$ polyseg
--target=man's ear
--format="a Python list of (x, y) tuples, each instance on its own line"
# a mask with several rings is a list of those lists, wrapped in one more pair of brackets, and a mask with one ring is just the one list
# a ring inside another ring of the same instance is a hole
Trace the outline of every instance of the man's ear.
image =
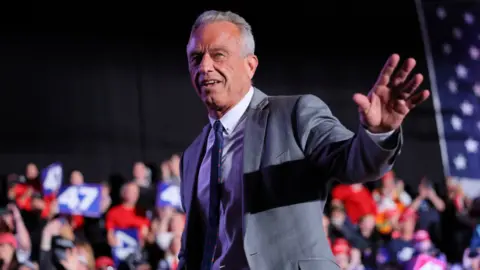
[(252, 54), (251, 54), (246, 57), (245, 62), (249, 77), (251, 79), (253, 78), (257, 68), (258, 64), (258, 59), (256, 55)]

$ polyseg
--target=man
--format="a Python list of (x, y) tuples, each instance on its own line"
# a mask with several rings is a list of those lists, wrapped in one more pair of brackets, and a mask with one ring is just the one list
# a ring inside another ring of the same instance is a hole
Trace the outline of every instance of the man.
[(183, 154), (181, 162), (181, 192), (183, 207), (187, 214), (187, 224), (183, 235), (179, 269), (257, 269), (264, 270), (295, 269), (337, 269), (322, 226), (322, 214), (331, 181), (336, 179), (344, 183), (360, 183), (377, 179), (390, 170), (402, 144), (401, 123), (410, 110), (428, 98), (429, 91), (414, 92), (423, 80), (422, 74), (407, 80), (416, 60), (408, 59), (399, 71), (394, 72), (400, 60), (398, 55), (391, 56), (382, 71), (378, 80), (368, 95), (355, 94), (353, 98), (359, 108), (361, 124), (356, 134), (346, 129), (331, 113), (326, 104), (313, 95), (285, 96), (280, 97), (268, 96), (252, 86), (251, 82), (258, 64), (254, 51), (255, 46), (250, 25), (239, 15), (230, 12), (208, 11), (198, 17), (193, 27), (187, 47), (188, 64), (193, 85), (207, 109), (210, 122)]

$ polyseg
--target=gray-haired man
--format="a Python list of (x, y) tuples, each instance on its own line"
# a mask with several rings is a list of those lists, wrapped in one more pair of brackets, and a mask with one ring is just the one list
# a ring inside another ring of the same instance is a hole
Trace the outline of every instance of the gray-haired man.
[(397, 54), (389, 58), (376, 83), (367, 95), (357, 94), (352, 98), (358, 106), (361, 124), (355, 134), (347, 129), (334, 117), (326, 104), (313, 95), (284, 96), (267, 96), (251, 84), (259, 59), (254, 55), (255, 44), (250, 25), (240, 16), (231, 12), (207, 11), (198, 17), (193, 27), (187, 47), (188, 64), (193, 86), (206, 106), (210, 122), (183, 154), (181, 162), (182, 181), (181, 185), (183, 206), (187, 214), (187, 224), (183, 235), (179, 269), (256, 269), (265, 270), (296, 269), (339, 269), (335, 263), (322, 227), (322, 214), (332, 178), (347, 183), (359, 183), (377, 179), (390, 170), (402, 144), (401, 123), (410, 110), (428, 98), (428, 90), (415, 92), (424, 78), (419, 74), (407, 79), (415, 64), (415, 60), (410, 59), (395, 73), (400, 60)]

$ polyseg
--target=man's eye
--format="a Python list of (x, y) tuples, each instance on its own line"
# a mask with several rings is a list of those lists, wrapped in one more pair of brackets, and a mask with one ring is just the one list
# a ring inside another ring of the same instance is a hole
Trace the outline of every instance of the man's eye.
[(199, 63), (201, 61), (202, 57), (201, 55), (194, 55), (196, 56), (192, 56), (190, 59), (190, 62), (193, 63)]

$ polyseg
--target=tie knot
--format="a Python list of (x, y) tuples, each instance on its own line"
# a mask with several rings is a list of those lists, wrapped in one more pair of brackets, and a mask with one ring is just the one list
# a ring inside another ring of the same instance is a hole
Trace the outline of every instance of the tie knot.
[(222, 123), (218, 120), (217, 119), (214, 123), (213, 127), (216, 133), (223, 132), (223, 127)]

